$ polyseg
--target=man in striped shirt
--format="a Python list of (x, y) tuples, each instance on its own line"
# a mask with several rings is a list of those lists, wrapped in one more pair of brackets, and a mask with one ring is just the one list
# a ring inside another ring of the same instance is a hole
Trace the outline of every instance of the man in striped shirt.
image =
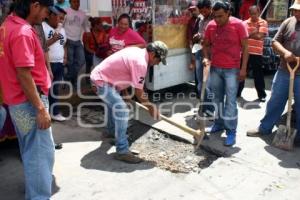
[[(249, 34), (248, 45), (249, 58), (248, 63), (248, 68), (253, 70), (254, 81), (259, 101), (261, 102), (265, 102), (266, 95), (264, 78), (262, 65), (263, 45), (264, 39), (268, 32), (268, 25), (266, 21), (259, 17), (260, 13), (260, 10), (258, 6), (251, 6), (249, 9), (250, 18), (244, 22), (247, 28)], [(237, 96), (240, 97), (244, 86), (244, 81), (240, 82), (238, 93)]]

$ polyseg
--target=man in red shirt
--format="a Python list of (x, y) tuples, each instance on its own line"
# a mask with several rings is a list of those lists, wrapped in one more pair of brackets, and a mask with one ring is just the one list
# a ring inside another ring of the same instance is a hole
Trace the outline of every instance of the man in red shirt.
[[(248, 34), (246, 28), (241, 20), (230, 16), (230, 5), (228, 2), (218, 1), (212, 6), (214, 19), (209, 22), (206, 28), (203, 45), (203, 57), (204, 55), (203, 63), (205, 67), (210, 67), (211, 88), (214, 95), (214, 100), (217, 116), (214, 125), (207, 131), (212, 133), (226, 130), (227, 137), (223, 145), (230, 146), (235, 145), (236, 137), (237, 119), (238, 115), (236, 98), (238, 87), (238, 79), (243, 80), (245, 79), (248, 59), (248, 48), (247, 42)], [(241, 53), (243, 56), (241, 70), (240, 68)]]
[(54, 161), (54, 146), (51, 128), (51, 119), (48, 110), (48, 92), (51, 85), (50, 77), (45, 62), (44, 54), (37, 34), (32, 26), (36, 24), (40, 24), (48, 14), (48, 6), (53, 6), (53, 0), (16, 0), (13, 14), (9, 15), (4, 22), (1, 28), (0, 40), (1, 52), (0, 51), (1, 83), (4, 103), (8, 105), (11, 116), (17, 135), (24, 168), (25, 182), (25, 199), (50, 199), (51, 195), (52, 172)]

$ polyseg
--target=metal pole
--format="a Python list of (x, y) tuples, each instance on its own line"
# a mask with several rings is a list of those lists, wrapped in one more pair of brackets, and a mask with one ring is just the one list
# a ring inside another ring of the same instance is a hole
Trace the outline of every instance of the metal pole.
[(265, 11), (266, 13), (266, 9), (267, 10), (269, 6), (272, 1), (273, 0), (269, 0), (263, 9), (260, 15), (260, 17), (262, 17)]

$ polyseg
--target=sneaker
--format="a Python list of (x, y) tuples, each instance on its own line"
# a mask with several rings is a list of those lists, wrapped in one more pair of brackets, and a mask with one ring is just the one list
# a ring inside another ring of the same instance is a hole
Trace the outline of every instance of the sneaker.
[(262, 134), (257, 127), (256, 129), (254, 129), (248, 130), (246, 134), (248, 135), (246, 136), (253, 137), (258, 137), (262, 135)]
[(236, 132), (234, 131), (235, 132), (231, 131), (228, 131), (226, 134), (227, 136), (224, 142), (224, 146), (231, 146), (235, 144), (236, 142)]
[(212, 126), (205, 129), (205, 133), (216, 133), (221, 132), (225, 129), (224, 128), (218, 125), (214, 124)]
[(56, 114), (58, 115), (52, 115), (51, 118), (52, 120), (62, 122), (62, 121), (66, 121), (66, 118), (60, 114)]
[(135, 164), (143, 162), (143, 159), (142, 159), (135, 155), (131, 152), (127, 152), (129, 153), (121, 154), (118, 153), (113, 157), (117, 160), (125, 162), (131, 164)]

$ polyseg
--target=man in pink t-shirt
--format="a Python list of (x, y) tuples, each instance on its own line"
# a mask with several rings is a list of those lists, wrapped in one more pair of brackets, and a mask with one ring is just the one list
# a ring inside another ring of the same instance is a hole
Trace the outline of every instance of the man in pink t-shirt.
[(29, 0), (16, 1), (13, 14), (9, 15), (5, 20), (1, 27), (0, 36), (0, 61), (1, 73), (0, 78), (4, 102), (9, 106), (9, 110), (17, 135), (24, 169), (25, 181), (25, 199), (50, 199), (51, 195), (52, 176), (52, 172), (54, 161), (54, 147), (51, 129), (51, 119), (48, 112), (48, 101), (47, 97), (51, 82), (50, 77), (45, 62), (44, 54), (37, 34), (32, 26), (36, 24), (40, 24), (48, 14), (48, 7), (53, 5), (53, 0), (39, 0), (35, 1)]
[[(247, 41), (248, 35), (247, 30), (242, 21), (236, 18), (230, 16), (230, 5), (228, 2), (218, 1), (213, 4), (213, 12), (214, 20), (210, 21), (206, 28), (204, 41), (203, 44), (203, 53), (204, 55), (203, 64), (206, 68), (211, 66), (210, 73), (212, 91), (214, 95), (214, 100), (217, 116), (214, 125), (207, 131), (212, 133), (226, 130), (227, 137), (224, 143), (225, 146), (231, 146), (235, 144), (236, 140), (237, 116), (238, 118), (236, 98), (238, 87), (238, 79), (243, 80), (245, 79), (248, 59), (248, 48)], [(241, 55), (243, 55), (241, 69), (240, 66)]]
[(145, 79), (148, 67), (156, 65), (160, 63), (166, 64), (166, 58), (168, 51), (167, 45), (160, 41), (156, 41), (147, 45), (147, 48), (129, 47), (121, 50), (113, 54), (100, 63), (91, 73), (90, 77), (92, 81), (97, 88), (97, 93), (102, 100), (106, 103), (108, 113), (106, 114), (108, 124), (107, 122), (108, 135), (116, 137), (116, 147), (117, 153), (115, 158), (122, 161), (130, 163), (138, 163), (143, 160), (134, 155), (129, 150), (129, 146), (126, 134), (128, 123), (129, 112), (126, 104), (119, 93), (123, 91), (127, 94), (126, 89), (131, 86), (134, 90), (135, 95), (141, 103), (147, 107), (151, 116), (155, 118), (159, 118), (159, 113), (156, 107), (152, 104), (149, 101), (143, 90)]

